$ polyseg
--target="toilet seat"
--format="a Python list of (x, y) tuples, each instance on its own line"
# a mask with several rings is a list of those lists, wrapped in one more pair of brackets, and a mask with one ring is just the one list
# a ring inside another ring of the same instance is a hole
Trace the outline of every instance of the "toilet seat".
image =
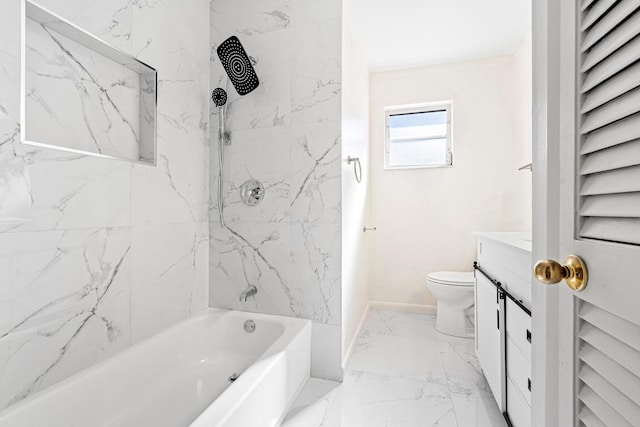
[(443, 271), (438, 272), (432, 272), (427, 275), (427, 280), (437, 284), (452, 286), (470, 287), (474, 285), (474, 272), (465, 272)]

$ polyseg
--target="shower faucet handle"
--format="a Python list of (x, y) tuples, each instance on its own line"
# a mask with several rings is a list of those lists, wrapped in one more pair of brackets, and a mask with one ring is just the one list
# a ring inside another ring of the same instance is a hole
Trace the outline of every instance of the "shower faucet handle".
[(250, 180), (241, 185), (241, 198), (243, 203), (248, 206), (256, 206), (263, 200), (265, 192), (264, 187), (261, 183), (255, 180)]
[(260, 199), (262, 196), (262, 192), (260, 188), (258, 187), (251, 189), (250, 197), (257, 199)]

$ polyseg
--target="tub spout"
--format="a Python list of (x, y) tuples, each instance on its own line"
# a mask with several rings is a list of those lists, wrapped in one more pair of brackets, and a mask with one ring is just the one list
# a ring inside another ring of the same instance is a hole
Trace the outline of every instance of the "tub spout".
[(240, 296), (240, 301), (242, 302), (246, 302), (248, 298), (249, 297), (254, 295), (257, 293), (257, 289), (255, 285), (250, 285), (249, 288), (242, 292)]

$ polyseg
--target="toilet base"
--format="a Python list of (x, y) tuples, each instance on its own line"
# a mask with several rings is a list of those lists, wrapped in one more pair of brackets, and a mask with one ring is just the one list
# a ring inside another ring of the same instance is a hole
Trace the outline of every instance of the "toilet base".
[(462, 338), (474, 338), (475, 334), (472, 326), (468, 326), (468, 321), (466, 316), (464, 310), (451, 308), (439, 302), (437, 307), (436, 330), (441, 333)]

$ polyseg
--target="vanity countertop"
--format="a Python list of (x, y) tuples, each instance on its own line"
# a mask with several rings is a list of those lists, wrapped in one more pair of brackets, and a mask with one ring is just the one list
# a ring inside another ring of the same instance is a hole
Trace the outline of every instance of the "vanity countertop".
[(493, 240), (497, 242), (523, 250), (528, 252), (532, 252), (532, 236), (531, 232), (475, 232), (474, 235)]

